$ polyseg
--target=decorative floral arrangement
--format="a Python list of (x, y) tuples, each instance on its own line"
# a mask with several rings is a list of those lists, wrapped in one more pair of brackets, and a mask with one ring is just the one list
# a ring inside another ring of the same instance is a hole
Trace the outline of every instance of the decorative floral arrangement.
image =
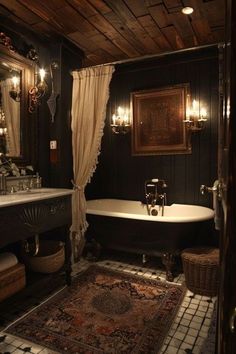
[(34, 173), (34, 170), (32, 166), (31, 165), (19, 168), (11, 159), (7, 159), (4, 155), (0, 156), (0, 174), (6, 176), (11, 176), (18, 177), (28, 175), (30, 175)]

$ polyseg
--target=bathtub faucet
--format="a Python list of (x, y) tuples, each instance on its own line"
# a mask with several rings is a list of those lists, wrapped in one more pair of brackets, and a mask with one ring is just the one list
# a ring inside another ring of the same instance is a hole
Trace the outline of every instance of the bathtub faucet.
[(156, 204), (157, 198), (157, 195), (154, 193), (147, 193), (146, 196), (146, 200), (147, 204), (150, 204), (153, 208)]
[(164, 193), (163, 188), (164, 190), (167, 186), (165, 181), (157, 178), (153, 178), (153, 179), (145, 181), (145, 193), (146, 203), (148, 214), (149, 215), (157, 215), (157, 212), (158, 213), (156, 209), (152, 209), (157, 205), (161, 206), (162, 212), (162, 217), (164, 214), (164, 205), (166, 205), (166, 193)]
[(161, 215), (164, 216), (164, 207), (167, 203), (167, 200), (166, 193), (162, 193), (164, 194), (159, 194), (160, 203), (161, 211)]

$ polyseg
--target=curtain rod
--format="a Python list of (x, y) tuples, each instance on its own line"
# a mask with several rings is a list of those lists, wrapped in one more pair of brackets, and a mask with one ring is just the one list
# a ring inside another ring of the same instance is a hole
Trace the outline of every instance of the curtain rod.
[(86, 68), (94, 68), (102, 66), (122, 64), (124, 63), (135, 62), (147, 59), (149, 59), (166, 56), (167, 55), (171, 55), (186, 52), (190, 51), (195, 50), (206, 48), (210, 48), (216, 46), (218, 47), (224, 43), (220, 42), (218, 43), (216, 43), (208, 45), (204, 45), (196, 47), (186, 48), (175, 51), (169, 51), (157, 54), (149, 55), (145, 55), (140, 57), (125, 59), (117, 61), (101, 64), (94, 65), (86, 67), (81, 67), (83, 68), (73, 70), (71, 73), (74, 71), (80, 71)]

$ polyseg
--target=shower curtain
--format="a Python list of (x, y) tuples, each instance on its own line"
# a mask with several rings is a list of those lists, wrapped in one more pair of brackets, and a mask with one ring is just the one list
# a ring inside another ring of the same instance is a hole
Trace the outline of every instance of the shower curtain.
[(109, 86), (114, 70), (114, 65), (104, 65), (102, 66), (86, 68), (72, 72), (73, 79), (72, 100), (72, 120), (71, 124), (72, 132), (72, 154), (73, 152), (74, 192), (72, 198), (72, 223), (71, 230), (72, 252), (74, 261), (78, 259), (82, 252), (85, 242), (84, 234), (88, 225), (86, 219), (86, 201), (84, 192), (87, 184), (90, 180), (96, 168), (100, 151), (101, 142), (106, 114), (106, 107), (109, 96)]

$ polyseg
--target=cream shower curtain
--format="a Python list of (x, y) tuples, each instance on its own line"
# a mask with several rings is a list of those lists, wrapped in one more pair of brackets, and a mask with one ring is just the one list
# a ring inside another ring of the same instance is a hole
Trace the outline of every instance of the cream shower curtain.
[(86, 185), (90, 180), (95, 170), (98, 159), (103, 131), (106, 112), (106, 107), (109, 96), (109, 86), (114, 70), (114, 65), (105, 65), (103, 66), (93, 67), (87, 68), (72, 72), (73, 78), (72, 103), (72, 123), (71, 121), (72, 135), (73, 169), (74, 175), (74, 192), (72, 198), (72, 218), (71, 235), (73, 256), (75, 261), (81, 255), (85, 241), (84, 234), (88, 225), (86, 219), (86, 201), (84, 192)]

